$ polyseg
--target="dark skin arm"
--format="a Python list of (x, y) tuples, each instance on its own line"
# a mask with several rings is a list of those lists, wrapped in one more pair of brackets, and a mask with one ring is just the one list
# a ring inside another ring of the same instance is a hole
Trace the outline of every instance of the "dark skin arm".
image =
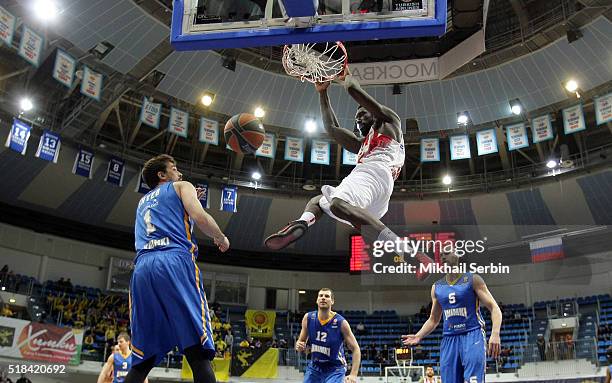
[(355, 78), (349, 74), (348, 67), (343, 74), (338, 77), (335, 81), (344, 86), (353, 99), (371, 113), (375, 119), (383, 123), (379, 130), (380, 133), (387, 135), (399, 142), (402, 136), (401, 125), (401, 119), (394, 111), (378, 102), (363, 89)]
[(358, 153), (360, 149), (363, 139), (358, 138), (354, 133), (346, 129), (340, 127), (338, 121), (332, 108), (330, 102), (327, 92), (330, 82), (320, 83), (315, 84), (316, 89), (319, 93), (320, 99), (320, 105), (323, 124), (324, 128), (330, 137), (347, 150), (353, 153)]

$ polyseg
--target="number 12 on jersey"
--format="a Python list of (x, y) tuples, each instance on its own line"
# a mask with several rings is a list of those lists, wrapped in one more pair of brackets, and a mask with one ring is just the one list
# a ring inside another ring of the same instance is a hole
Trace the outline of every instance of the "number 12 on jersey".
[(316, 340), (322, 342), (326, 342), (327, 337), (327, 333), (325, 332), (317, 331), (317, 335)]

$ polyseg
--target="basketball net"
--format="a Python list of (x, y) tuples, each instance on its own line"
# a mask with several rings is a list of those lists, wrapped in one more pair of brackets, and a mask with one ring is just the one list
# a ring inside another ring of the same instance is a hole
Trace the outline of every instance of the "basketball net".
[(312, 83), (320, 83), (330, 81), (334, 79), (344, 71), (348, 65), (348, 59), (345, 47), (341, 42), (328, 42), (324, 43), (296, 44), (284, 46), (282, 62), (286, 72), (289, 75), (298, 78), (302, 81), (308, 81)]

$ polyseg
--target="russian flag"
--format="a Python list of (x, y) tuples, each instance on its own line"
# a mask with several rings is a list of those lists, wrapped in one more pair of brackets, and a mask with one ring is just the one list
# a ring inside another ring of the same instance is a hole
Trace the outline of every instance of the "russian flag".
[(562, 239), (561, 237), (556, 237), (552, 238), (548, 238), (534, 241), (530, 243), (530, 248), (532, 260), (532, 263), (546, 262), (547, 261), (560, 259), (564, 258), (564, 253)]

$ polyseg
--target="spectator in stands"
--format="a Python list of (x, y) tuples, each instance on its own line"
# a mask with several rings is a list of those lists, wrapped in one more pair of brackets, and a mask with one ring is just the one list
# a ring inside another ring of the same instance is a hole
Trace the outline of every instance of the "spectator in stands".
[(231, 332), (230, 331), (226, 332), (226, 333), (224, 337), (224, 341), (229, 348), (229, 351), (231, 354), (233, 346), (234, 338)]
[(427, 366), (425, 370), (425, 376), (421, 377), (419, 381), (419, 383), (436, 383), (434, 370), (432, 366)]
[(254, 345), (256, 349), (258, 349), (262, 347), (262, 343), (261, 343), (260, 339), (258, 339), (255, 341), (255, 345)]
[(573, 359), (574, 342), (573, 337), (572, 335), (568, 333), (565, 337), (566, 357), (568, 359)]
[(8, 379), (8, 372), (6, 369), (2, 368), (1, 370), (0, 368), (0, 383), (12, 383), (12, 381), (9, 377)]
[(608, 347), (606, 351), (606, 357), (608, 361), (609, 364), (612, 364), (612, 345)]
[(91, 332), (89, 332), (85, 337), (83, 342), (86, 347), (91, 346), (94, 344), (94, 339)]
[(287, 356), (288, 342), (283, 338), (281, 338), (278, 343), (278, 345), (280, 356), (280, 361), (282, 365), (287, 365), (286, 354)]
[(366, 330), (365, 325), (361, 322), (360, 321), (356, 327), (356, 335), (364, 335), (366, 334)]
[(239, 344), (240, 347), (243, 348), (249, 348), (250, 346), (250, 344), (248, 340), (247, 339), (243, 339)]
[(14, 313), (10, 308), (8, 304), (4, 304), (0, 313), (0, 316), (7, 317), (13, 317), (14, 315)]
[(537, 345), (541, 361), (545, 361), (546, 359), (546, 343), (544, 337), (541, 335), (539, 335), (536, 344), (537, 342)]
[(217, 357), (223, 358), (225, 353), (225, 351), (228, 345), (227, 344), (224, 340), (220, 339), (218, 339), (215, 343), (215, 345), (217, 353)]

